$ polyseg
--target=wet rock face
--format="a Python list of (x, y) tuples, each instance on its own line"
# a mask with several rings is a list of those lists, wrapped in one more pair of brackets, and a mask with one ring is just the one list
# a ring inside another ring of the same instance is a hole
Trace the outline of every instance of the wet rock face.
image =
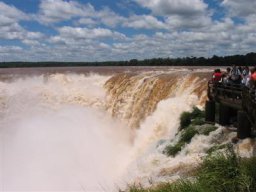
[(242, 140), (237, 143), (236, 148), (236, 149), (238, 153), (241, 157), (249, 157), (247, 158), (254, 156), (256, 156), (256, 143), (255, 139), (251, 138), (247, 138), (247, 139)]

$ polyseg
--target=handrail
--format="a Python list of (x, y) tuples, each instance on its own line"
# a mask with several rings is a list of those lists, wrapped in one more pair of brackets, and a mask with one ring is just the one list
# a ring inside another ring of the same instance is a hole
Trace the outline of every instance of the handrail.
[(254, 89), (250, 89), (244, 85), (240, 84), (227, 84), (219, 82), (213, 82), (209, 81), (208, 84), (208, 98), (211, 100), (219, 102), (236, 109), (245, 111), (253, 127), (256, 128), (256, 90)]

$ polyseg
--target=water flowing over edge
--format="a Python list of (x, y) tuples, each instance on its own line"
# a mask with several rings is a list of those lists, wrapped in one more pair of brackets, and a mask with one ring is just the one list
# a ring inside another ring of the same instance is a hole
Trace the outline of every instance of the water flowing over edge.
[(1, 128), (1, 164), (0, 187), (5, 190), (44, 190), (101, 191), (111, 191), (124, 187), (129, 183), (139, 183), (146, 186), (150, 184), (177, 178), (184, 174), (184, 169), (191, 170), (200, 162), (200, 158), (205, 154), (205, 149), (211, 147), (211, 140), (221, 134), (221, 128), (208, 136), (196, 136), (189, 145), (175, 158), (166, 157), (162, 151), (167, 142), (174, 138), (178, 130), (179, 116), (184, 110), (190, 110), (193, 105), (202, 106), (206, 98), (206, 91), (207, 81), (202, 73), (190, 73), (186, 71), (174, 72), (149, 72), (140, 73), (121, 73), (111, 77), (92, 74), (87, 76), (74, 74), (60, 74), (44, 75), (15, 79), (9, 82), (0, 82)]

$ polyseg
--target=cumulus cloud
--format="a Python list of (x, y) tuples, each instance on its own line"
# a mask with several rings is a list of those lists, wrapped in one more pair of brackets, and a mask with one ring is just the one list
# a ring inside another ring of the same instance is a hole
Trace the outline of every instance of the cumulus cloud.
[(74, 17), (81, 16), (91, 15), (94, 11), (94, 9), (90, 4), (82, 5), (79, 3), (75, 1), (52, 0), (51, 0), (42, 0), (39, 7), (39, 21), (46, 24), (59, 22), (61, 21), (68, 20)]
[(51, 24), (56, 23), (68, 20), (77, 19), (74, 24), (83, 26), (92, 27), (103, 25), (113, 28), (117, 26), (121, 26), (133, 28), (158, 29), (165, 29), (167, 28), (163, 22), (158, 20), (157, 18), (151, 15), (136, 15), (134, 14), (128, 17), (124, 17), (117, 14), (107, 7), (103, 7), (103, 8), (99, 10), (95, 10), (95, 9), (90, 3), (84, 4), (79, 3), (76, 1), (52, 0), (42, 0), (40, 5), (39, 18), (38, 16), (40, 22), (46, 24)]
[(204, 2), (203, 0), (133, 0), (135, 1), (144, 7), (145, 7), (151, 10), (154, 14), (161, 15), (178, 15), (189, 16), (196, 15), (200, 14), (206, 10), (208, 6)]
[(94, 13), (95, 14), (90, 16), (93, 17), (98, 18), (100, 22), (107, 26), (114, 27), (122, 22), (125, 18), (117, 14), (111, 10), (107, 7), (106, 7), (101, 10)]
[(94, 7), (89, 3), (85, 4), (82, 4), (76, 1), (53, 0), (42, 0), (40, 5), (40, 9), (38, 17), (40, 22), (46, 24), (57, 23), (62, 21), (71, 20), (77, 18), (78, 20), (77, 24), (92, 25), (103, 24), (107, 26), (113, 27), (120, 23), (122, 19), (122, 17), (118, 15), (111, 10), (107, 7), (104, 7), (103, 9), (96, 11)]
[(119, 40), (123, 40), (127, 38), (124, 34), (104, 28), (94, 28), (92, 29), (83, 27), (74, 27), (66, 26), (64, 27), (58, 28), (59, 35), (54, 36), (50, 38), (49, 42), (53, 44), (59, 44), (75, 46), (80, 45), (90, 45), (94, 42), (98, 43), (105, 39)]
[(25, 20), (29, 19), (29, 16), (16, 8), (15, 7), (4, 3), (5, 2), (0, 2), (0, 26), (7, 26), (17, 22), (21, 20)]
[(22, 48), (17, 46), (0, 46), (0, 53), (6, 53), (7, 54), (11, 52), (14, 53), (12, 52), (17, 52), (18, 50), (18, 52), (22, 51)]
[(39, 32), (30, 32), (24, 29), (19, 23), (19, 21), (26, 20), (30, 20), (31, 16), (21, 11), (15, 7), (11, 5), (6, 4), (2, 2), (0, 2), (0, 39), (14, 40), (15, 39), (21, 40), (24, 44), (30, 44), (30, 45), (40, 43), (36, 40), (43, 38), (43, 34)]
[(139, 29), (139, 28), (150, 29), (167, 29), (167, 27), (165, 23), (150, 15), (132, 15), (124, 21), (123, 26), (128, 27)]
[(168, 25), (171, 30), (175, 29), (186, 28), (194, 28), (205, 27), (211, 25), (211, 13), (208, 9), (208, 5), (202, 0), (148, 0), (133, 0), (143, 7), (147, 8), (147, 9), (151, 10), (154, 15), (163, 16), (165, 19), (165, 23), (168, 24)]
[(250, 15), (256, 15), (256, 10), (255, 12), (256, 5), (256, 1), (254, 0), (222, 0), (224, 1), (220, 4), (223, 6), (227, 8), (231, 16), (246, 17)]
[(33, 45), (31, 44), (36, 44), (40, 43), (37, 41), (43, 39), (44, 36), (45, 35), (40, 32), (31, 32), (26, 30), (21, 26), (17, 23), (14, 23), (6, 26), (2, 26), (0, 29), (0, 39), (12, 40), (17, 39), (17, 40), (21, 40), (23, 43)]
[(103, 28), (96, 28), (92, 29), (76, 27), (70, 27), (66, 26), (58, 29), (60, 36), (69, 38), (80, 39), (87, 39), (104, 38), (108, 38), (108, 37), (120, 39), (121, 38), (125, 38), (125, 35), (122, 34), (118, 32), (114, 32), (109, 29)]
[(212, 21), (210, 17), (202, 15), (198, 16), (194, 16), (188, 17), (190, 18), (180, 15), (174, 15), (172, 16), (168, 16), (165, 20), (165, 21), (168, 25), (170, 29), (200, 29), (206, 27), (210, 27), (211, 24), (212, 26)]
[(14, 6), (3, 3), (5, 2), (0, 2), (0, 38), (5, 39), (20, 39), (23, 37), (24, 31), (24, 29), (17, 23), (21, 20), (25, 20), (29, 18), (29, 16), (16, 8)]

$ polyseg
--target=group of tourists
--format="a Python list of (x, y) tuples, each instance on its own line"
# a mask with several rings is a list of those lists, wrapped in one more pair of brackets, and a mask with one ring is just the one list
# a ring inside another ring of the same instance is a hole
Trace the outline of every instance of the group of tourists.
[(228, 67), (227, 67), (225, 72), (221, 72), (221, 70), (219, 69), (215, 69), (212, 77), (212, 81), (215, 82), (221, 82), (225, 84), (231, 84), (244, 85), (248, 87), (249, 88), (255, 88), (256, 86), (256, 67), (251, 68), (250, 70), (248, 66), (246, 66), (242, 67), (233, 65), (232, 68)]

